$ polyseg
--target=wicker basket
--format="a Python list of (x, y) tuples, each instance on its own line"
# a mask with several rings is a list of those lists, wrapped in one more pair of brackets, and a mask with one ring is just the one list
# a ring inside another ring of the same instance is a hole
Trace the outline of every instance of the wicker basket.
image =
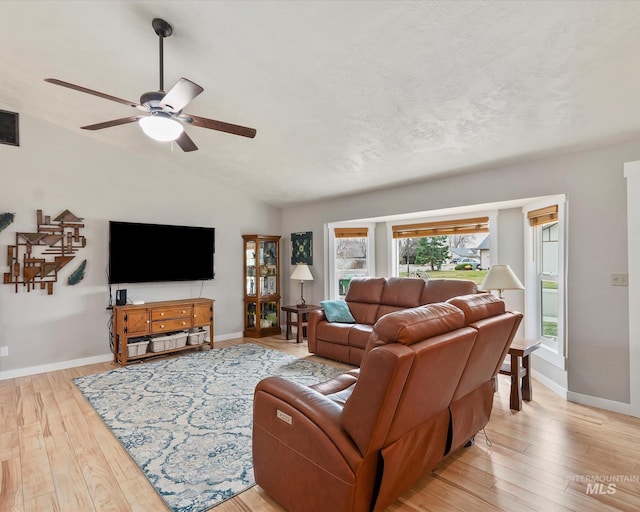
[(206, 335), (206, 331), (201, 329), (193, 332), (189, 332), (187, 342), (190, 345), (199, 345), (205, 343)]
[(174, 335), (175, 339), (175, 348), (181, 348), (186, 346), (187, 340), (189, 333), (185, 331), (181, 332), (179, 332)]
[(144, 354), (147, 352), (149, 341), (141, 341), (139, 342), (131, 342), (127, 343), (127, 357), (129, 358), (140, 355)]
[(152, 338), (150, 342), (150, 352), (160, 352), (176, 348), (176, 339), (175, 335), (171, 334), (172, 335), (159, 336)]

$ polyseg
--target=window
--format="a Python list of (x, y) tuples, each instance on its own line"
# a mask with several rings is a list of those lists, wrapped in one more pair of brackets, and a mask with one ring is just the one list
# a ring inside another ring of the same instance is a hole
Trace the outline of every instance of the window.
[(332, 232), (333, 262), (331, 275), (331, 298), (344, 297), (352, 277), (373, 275), (372, 238), (371, 233), (374, 231), (367, 226), (353, 227), (333, 227)]
[[(456, 277), (442, 274), (445, 268), (452, 270), (459, 260), (463, 260), (468, 263), (470, 269), (475, 271), (482, 268), (481, 258), (486, 260), (488, 265), (488, 243), (484, 250), (479, 247), (489, 230), (489, 216), (464, 218), (390, 226), (394, 241), (393, 252), (393, 275), (424, 277), (428, 275), (435, 277)], [(471, 275), (481, 282), (484, 276)], [(442, 267), (447, 263), (451, 263), (450, 267)]]
[(525, 323), (525, 335), (529, 338), (541, 339), (545, 350), (540, 350), (540, 356), (564, 370), (566, 353), (565, 330), (565, 276), (564, 196), (559, 200), (554, 197), (553, 204), (533, 205), (538, 207), (525, 208), (527, 228), (530, 232), (530, 237), (525, 237), (527, 260), (525, 305), (527, 313)]
[(559, 272), (558, 249), (558, 222), (543, 225), (541, 229), (540, 252), (540, 268), (539, 279), (540, 307), (541, 313), (539, 317), (540, 325), (539, 324), (540, 336), (544, 342), (553, 347), (557, 352), (559, 306), (558, 301), (558, 280)]

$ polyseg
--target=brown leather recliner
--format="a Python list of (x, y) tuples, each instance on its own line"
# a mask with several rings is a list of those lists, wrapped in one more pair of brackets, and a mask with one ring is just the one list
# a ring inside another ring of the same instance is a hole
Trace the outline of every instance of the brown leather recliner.
[[(492, 401), (485, 398), (487, 382), (493, 384), (500, 357), (511, 342), (514, 318), (519, 322), (519, 314), (504, 313), (504, 302), (488, 294), (459, 298), (456, 304), (438, 303), (388, 314), (376, 322), (360, 368), (309, 388), (278, 377), (270, 377), (257, 384), (254, 399), (253, 435), (253, 458), (256, 483), (289, 511), (331, 512), (380, 512), (393, 502), (427, 471), (436, 466), (461, 437), (471, 437), (488, 421)], [(476, 349), (477, 339), (490, 337), (492, 332), (501, 337), (501, 343), (487, 343)], [(479, 389), (483, 399), (479, 408), (467, 397)], [(495, 318), (484, 333), (484, 317)], [(458, 412), (452, 422), (450, 408), (453, 404)], [(464, 413), (471, 410), (471, 421)]]

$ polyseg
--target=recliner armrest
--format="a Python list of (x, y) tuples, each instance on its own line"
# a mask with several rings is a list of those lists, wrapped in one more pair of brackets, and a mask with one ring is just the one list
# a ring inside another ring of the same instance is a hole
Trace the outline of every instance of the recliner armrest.
[(320, 322), (327, 321), (323, 308), (318, 310), (314, 310), (309, 312), (307, 320), (307, 329), (308, 349), (311, 353), (315, 353), (317, 350), (316, 341), (317, 343), (317, 327)]
[[(363, 458), (341, 424), (343, 407), (311, 388), (283, 378), (274, 376), (264, 379), (257, 384), (254, 395), (254, 428), (261, 428), (297, 452), (302, 453), (311, 460), (334, 458), (337, 453), (330, 454), (328, 447), (334, 447), (350, 468), (356, 468)], [(256, 447), (254, 442), (254, 452)]]
[(254, 394), (254, 399), (261, 390), (277, 398), (306, 413), (309, 417), (313, 417), (338, 424), (343, 408), (338, 406), (330, 400), (325, 398), (322, 394), (315, 391), (310, 387), (276, 376), (272, 376), (261, 380), (257, 385)]
[(333, 378), (311, 386), (309, 387), (325, 396), (343, 391), (356, 383), (359, 375), (345, 372)]
[(324, 309), (316, 309), (318, 310), (313, 310), (308, 313), (308, 324), (316, 324), (322, 321), (327, 321), (326, 315), (325, 314)]

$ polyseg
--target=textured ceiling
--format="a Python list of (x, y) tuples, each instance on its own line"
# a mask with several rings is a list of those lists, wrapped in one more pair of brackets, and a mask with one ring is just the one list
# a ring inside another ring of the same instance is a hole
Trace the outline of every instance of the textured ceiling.
[[(0, 1), (0, 109), (13, 110), (54, 123), (62, 128), (169, 165), (158, 165), (158, 175), (176, 171), (205, 175), (275, 205), (285, 205), (413, 181), (629, 140), (640, 136), (640, 2), (592, 1), (547, 2), (261, 1), (127, 1), (4, 1)], [(174, 35), (165, 40), (165, 84), (168, 88), (183, 75), (206, 89), (184, 110), (193, 114), (256, 128), (259, 134), (253, 140), (194, 127), (186, 129), (201, 150), (187, 154), (146, 138), (134, 123), (91, 133), (78, 127), (135, 114), (129, 107), (45, 83), (42, 78), (54, 77), (136, 102), (141, 94), (158, 88), (158, 40), (150, 25), (153, 17), (162, 17), (174, 26)]]

